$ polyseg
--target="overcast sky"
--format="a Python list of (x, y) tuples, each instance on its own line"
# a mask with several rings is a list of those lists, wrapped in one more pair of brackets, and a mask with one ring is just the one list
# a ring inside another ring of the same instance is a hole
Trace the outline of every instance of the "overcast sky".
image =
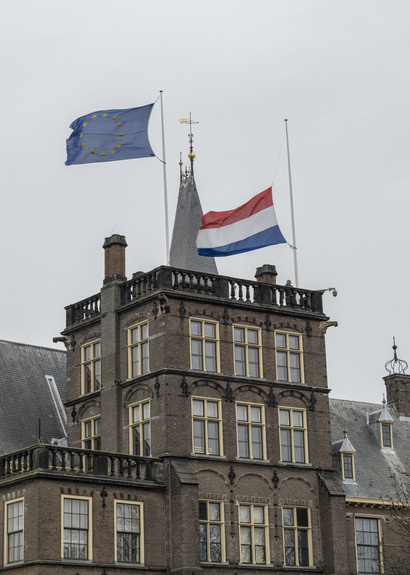
[[(65, 328), (64, 306), (98, 292), (103, 280), (103, 240), (114, 232), (127, 236), (127, 275), (166, 264), (162, 164), (155, 158), (65, 167), (65, 144), (73, 119), (99, 109), (134, 107), (154, 102), (163, 89), (170, 224), (172, 230), (179, 183), (179, 152), (186, 162), (188, 149), (187, 127), (177, 121), (191, 112), (195, 122), (195, 177), (204, 211), (233, 209), (273, 183), (275, 208), (282, 233), (292, 243), (284, 123), (288, 117), (296, 223), (300, 286), (310, 289), (337, 288), (338, 296), (324, 295), (325, 312), (340, 325), (327, 331), (328, 375), (333, 397), (380, 402), (384, 389), (385, 362), (393, 357), (392, 338), (396, 336), (399, 356), (410, 361), (408, 235), (410, 167), (410, 64), (410, 5), (408, 0), (238, 0), (178, 1), (38, 0), (2, 1), (0, 27), (2, 135), (0, 139), (1, 160), (0, 263), (0, 339), (53, 347), (52, 339)], [(278, 269), (278, 284), (294, 278), (292, 250), (284, 244), (216, 261), (221, 274), (252, 279), (257, 266), (272, 262)], [(162, 158), (159, 107), (154, 107), (149, 134), (155, 153)]]

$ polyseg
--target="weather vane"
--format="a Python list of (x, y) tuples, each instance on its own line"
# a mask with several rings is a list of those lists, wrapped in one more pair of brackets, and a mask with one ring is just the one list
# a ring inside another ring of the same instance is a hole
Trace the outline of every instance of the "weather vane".
[(385, 363), (385, 368), (390, 375), (395, 373), (404, 374), (408, 368), (408, 365), (406, 361), (398, 358), (397, 355), (397, 346), (395, 341), (395, 337), (393, 337), (393, 347), (394, 355), (393, 359)]
[[(193, 163), (195, 158), (195, 154), (193, 151), (193, 137), (194, 135), (192, 131), (192, 126), (193, 124), (197, 124), (200, 122), (193, 122), (191, 116), (191, 112), (189, 115), (189, 119), (187, 118), (182, 118), (178, 121), (182, 124), (189, 124), (190, 128), (188, 136), (189, 137), (190, 149), (188, 156), (190, 160), (191, 170), (191, 174), (193, 177)], [(181, 161), (180, 164), (181, 166)]]

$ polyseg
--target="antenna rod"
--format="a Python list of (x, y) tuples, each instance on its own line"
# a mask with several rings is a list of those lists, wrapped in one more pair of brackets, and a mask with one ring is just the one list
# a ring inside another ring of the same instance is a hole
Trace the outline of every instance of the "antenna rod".
[(293, 199), (292, 180), (291, 173), (290, 156), (289, 145), (287, 119), (285, 119), (286, 136), (287, 150), (288, 166), (289, 186), (290, 198), (291, 210), (292, 232), (292, 237), (294, 260), (295, 279), (295, 283), (296, 287), (299, 287), (298, 271), (297, 258), (297, 250), (295, 228), (295, 223), (294, 208)]
[(164, 195), (165, 222), (166, 248), (166, 264), (170, 266), (169, 251), (169, 233), (168, 210), (167, 183), (166, 168), (165, 145), (164, 125), (163, 104), (162, 90), (160, 90), (161, 115), (162, 137), (162, 145), (163, 167)]

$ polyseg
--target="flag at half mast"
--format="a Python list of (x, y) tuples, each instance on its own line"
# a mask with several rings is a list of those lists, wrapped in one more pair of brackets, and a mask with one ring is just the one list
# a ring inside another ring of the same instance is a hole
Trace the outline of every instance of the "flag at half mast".
[(100, 110), (83, 116), (75, 120), (70, 127), (73, 131), (67, 141), (67, 156), (66, 165), (90, 163), (97, 163), (120, 160), (155, 156), (150, 144), (148, 136), (148, 123), (154, 103), (137, 108)]
[(202, 224), (197, 237), (197, 250), (200, 255), (216, 257), (233, 255), (280, 243), (287, 243), (278, 225), (272, 199), (272, 187), (255, 196), (245, 204), (233, 210), (221, 212), (209, 212), (202, 216)]

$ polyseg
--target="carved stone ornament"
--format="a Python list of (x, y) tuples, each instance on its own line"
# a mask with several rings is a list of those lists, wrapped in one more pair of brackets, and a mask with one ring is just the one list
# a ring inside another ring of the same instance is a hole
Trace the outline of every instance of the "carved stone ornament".
[(306, 323), (305, 331), (308, 338), (311, 338), (312, 336), (312, 329), (309, 319)]
[(315, 396), (313, 389), (310, 396), (310, 411), (314, 412), (317, 400)]
[(273, 386), (271, 385), (270, 387), (267, 404), (268, 407), (275, 407), (276, 404), (275, 399), (275, 394), (273, 390)]
[(279, 482), (279, 478), (276, 470), (274, 470), (272, 478), (273, 485), (275, 490), (278, 488)]
[(265, 321), (264, 324), (266, 328), (267, 331), (269, 332), (271, 328), (272, 324), (271, 320), (269, 315), (266, 315)]
[(73, 353), (76, 347), (76, 340), (74, 334), (72, 334), (70, 340), (70, 348)]
[(188, 397), (189, 395), (188, 388), (188, 384), (186, 380), (185, 376), (183, 376), (180, 386), (181, 386), (182, 393), (184, 397)]
[(234, 398), (233, 397), (233, 392), (230, 383), (228, 382), (226, 386), (225, 401), (230, 402), (232, 402)]
[(225, 306), (224, 311), (222, 317), (223, 322), (225, 326), (225, 328), (228, 324), (230, 317), (227, 309)]
[(158, 376), (156, 376), (155, 385), (154, 383), (154, 388), (156, 393), (156, 397), (158, 398), (160, 394), (160, 384)]
[(233, 466), (231, 466), (228, 474), (228, 478), (231, 486), (233, 486), (235, 481), (236, 475), (234, 471)]
[(183, 300), (180, 304), (179, 311), (179, 315), (180, 319), (184, 319), (186, 314), (186, 310)]
[(77, 414), (75, 406), (74, 405), (71, 413), (71, 415), (73, 423), (77, 422), (76, 421)]
[(100, 493), (100, 495), (102, 499), (102, 507), (105, 508), (106, 506), (106, 499), (108, 495), (106, 490), (104, 485)]
[(154, 301), (152, 311), (155, 320), (156, 320), (158, 316), (159, 309), (157, 301)]

